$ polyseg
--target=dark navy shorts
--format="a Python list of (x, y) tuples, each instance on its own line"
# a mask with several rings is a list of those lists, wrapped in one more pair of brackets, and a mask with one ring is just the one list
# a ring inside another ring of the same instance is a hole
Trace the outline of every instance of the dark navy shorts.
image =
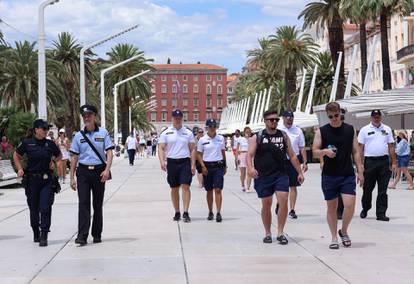
[(398, 168), (407, 168), (410, 160), (410, 155), (406, 155), (402, 156), (397, 155), (397, 158)]
[(191, 163), (190, 159), (187, 160), (178, 162), (174, 162), (170, 160), (167, 161), (167, 181), (171, 188), (179, 187), (181, 185), (191, 185), (192, 180)]
[(289, 187), (297, 187), (301, 185), (298, 181), (298, 174), (296, 170), (290, 160), (287, 160), (286, 163), (286, 169), (289, 179)]
[(208, 168), (208, 172), (206, 176), (203, 175), (203, 180), (204, 186), (206, 191), (210, 191), (214, 189), (223, 189), (224, 181), (224, 177), (225, 169), (221, 167), (217, 167), (215, 168)]
[(340, 194), (356, 195), (356, 179), (355, 175), (349, 176), (332, 176), (322, 175), (322, 190), (326, 201), (331, 200), (339, 197)]
[(287, 192), (289, 192), (289, 179), (287, 175), (271, 175), (273, 176), (258, 177), (258, 178), (254, 180), (254, 187), (257, 193), (259, 198), (264, 198), (272, 196), (276, 191)]

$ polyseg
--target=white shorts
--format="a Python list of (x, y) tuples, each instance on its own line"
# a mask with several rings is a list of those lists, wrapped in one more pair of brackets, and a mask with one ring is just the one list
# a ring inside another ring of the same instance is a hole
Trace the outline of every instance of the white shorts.
[(69, 158), (69, 152), (66, 150), (61, 150), (62, 156), (62, 160), (68, 160)]

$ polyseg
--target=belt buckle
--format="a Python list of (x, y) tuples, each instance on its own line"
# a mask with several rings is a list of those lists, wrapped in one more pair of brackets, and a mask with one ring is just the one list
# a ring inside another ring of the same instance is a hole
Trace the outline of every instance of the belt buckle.
[(88, 166), (88, 170), (94, 170), (95, 168), (95, 166)]
[(48, 179), (48, 175), (46, 174), (43, 175), (43, 180), (44, 180)]

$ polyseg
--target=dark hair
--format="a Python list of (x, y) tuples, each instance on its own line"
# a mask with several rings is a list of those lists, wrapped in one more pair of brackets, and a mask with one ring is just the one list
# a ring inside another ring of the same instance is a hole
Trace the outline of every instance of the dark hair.
[(266, 110), (263, 114), (263, 118), (265, 118), (270, 115), (277, 114), (279, 113), (275, 110)]
[(325, 108), (326, 112), (340, 112), (341, 110), (341, 109), (340, 105), (336, 102), (331, 102), (327, 104)]
[(28, 128), (26, 132), (26, 138), (30, 139), (31, 137), (32, 139), (35, 133), (34, 132), (34, 128)]
[(235, 133), (240, 133), (241, 132), (238, 128), (237, 130), (236, 128)]

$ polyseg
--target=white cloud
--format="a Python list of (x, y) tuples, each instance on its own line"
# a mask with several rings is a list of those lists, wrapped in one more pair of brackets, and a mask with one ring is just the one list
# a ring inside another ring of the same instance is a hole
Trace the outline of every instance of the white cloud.
[(309, 0), (234, 0), (234, 1), (247, 3), (256, 5), (260, 6), (263, 13), (267, 15), (276, 16), (282, 16), (297, 17), (300, 10), (304, 8), (306, 4), (310, 2)]

